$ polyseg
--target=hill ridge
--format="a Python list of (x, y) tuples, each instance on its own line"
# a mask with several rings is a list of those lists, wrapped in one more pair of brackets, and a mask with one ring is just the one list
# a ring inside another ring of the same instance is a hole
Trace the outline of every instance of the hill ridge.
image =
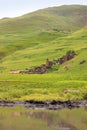
[[(57, 57), (64, 55), (67, 51), (71, 50), (75, 50), (78, 54), (77, 58), (73, 59), (73, 63), (69, 63), (70, 69), (71, 67), (74, 73), (75, 71), (75, 65), (79, 72), (80, 68), (83, 74), (84, 70), (79, 64), (81, 61), (86, 60), (86, 56), (87, 41), (86, 37), (87, 37), (86, 31), (87, 21), (87, 16), (86, 14), (87, 10), (87, 6), (75, 5), (70, 5), (72, 6), (66, 5), (68, 6), (52, 7), (34, 12), (31, 14), (27, 14), (20, 17), (9, 19), (0, 20), (0, 72), (7, 72), (11, 69), (19, 69), (19, 68), (23, 70), (26, 67), (33, 67), (38, 66), (44, 62), (46, 58), (54, 59)], [(64, 68), (65, 64), (63, 66), (59, 67), (58, 73), (59, 72), (65, 72)], [(85, 69), (86, 67), (86, 61), (83, 65)], [(56, 71), (55, 67), (53, 71)], [(68, 71), (71, 72), (71, 69)]]

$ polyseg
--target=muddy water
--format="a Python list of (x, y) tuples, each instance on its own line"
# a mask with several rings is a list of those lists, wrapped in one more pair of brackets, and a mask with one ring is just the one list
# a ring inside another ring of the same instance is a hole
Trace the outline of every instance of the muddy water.
[(18, 107), (16, 108), (0, 108), (0, 130), (87, 130), (87, 112), (86, 108), (82, 108), (69, 110), (70, 109), (65, 109), (57, 111), (41, 110), (32, 110), (26, 109), (22, 107)]

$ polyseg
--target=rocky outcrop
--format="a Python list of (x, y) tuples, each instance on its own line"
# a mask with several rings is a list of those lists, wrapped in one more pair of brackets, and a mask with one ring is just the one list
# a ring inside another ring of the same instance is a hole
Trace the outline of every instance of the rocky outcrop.
[(18, 70), (10, 70), (10, 72), (8, 73), (13, 74), (18, 74), (22, 71)]
[(19, 73), (26, 74), (41, 74), (46, 73), (50, 68), (51, 70), (51, 68), (53, 64), (53, 62), (51, 60), (50, 62), (48, 58), (46, 61), (46, 64), (42, 64), (41, 66), (36, 67), (32, 69), (28, 69), (24, 71), (22, 71)]
[(85, 60), (84, 60), (79, 63), (82, 64), (83, 64), (87, 61)]
[(74, 51), (71, 51), (67, 52), (67, 54), (57, 60), (54, 60), (53, 62), (54, 66), (56, 64), (62, 64), (67, 61), (70, 60), (76, 56), (76, 53)]
[(19, 101), (13, 101), (1, 100), (0, 103), (0, 107), (10, 107), (23, 106), (29, 109), (32, 109), (30, 108), (34, 109), (38, 109), (51, 110), (59, 110), (65, 108), (73, 109), (74, 108), (79, 108), (83, 107), (87, 108), (87, 100), (83, 100), (79, 101), (80, 100), (74, 101), (70, 100), (66, 101), (58, 101), (54, 100), (50, 101), (37, 101), (33, 100)]
[(66, 52), (68, 53), (62, 57), (57, 59), (58, 60), (49, 61), (49, 59), (46, 59), (46, 63), (32, 69), (28, 69), (23, 71), (20, 71), (21, 74), (43, 74), (47, 72), (49, 71), (47, 70), (50, 70), (53, 65), (60, 65), (69, 60), (70, 60), (76, 56), (76, 53), (73, 51), (68, 51), (70, 52)]

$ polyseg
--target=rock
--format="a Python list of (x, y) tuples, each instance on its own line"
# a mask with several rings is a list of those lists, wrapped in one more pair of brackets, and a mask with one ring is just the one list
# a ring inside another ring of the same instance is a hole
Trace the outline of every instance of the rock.
[(69, 51), (67, 54), (62, 57), (57, 59), (58, 60), (49, 61), (48, 57), (46, 60), (46, 63), (36, 67), (32, 69), (27, 69), (24, 71), (20, 71), (21, 74), (43, 74), (47, 72), (49, 71), (47, 70), (50, 70), (53, 65), (60, 65), (69, 60), (75, 57), (76, 55), (77, 54), (73, 51)]
[(23, 106), (30, 109), (30, 108), (34, 109), (38, 109), (53, 110), (59, 110), (65, 108), (71, 109), (76, 108), (85, 107), (86, 109), (87, 105), (87, 100), (77, 101), (79, 100), (75, 101), (70, 100), (66, 101), (55, 101), (57, 100), (49, 101), (37, 101), (33, 100), (19, 101), (11, 101), (4, 100), (0, 101), (0, 106), (3, 107), (12, 107), (19, 106)]
[(83, 64), (87, 61), (85, 60), (84, 60), (79, 63), (82, 64)]

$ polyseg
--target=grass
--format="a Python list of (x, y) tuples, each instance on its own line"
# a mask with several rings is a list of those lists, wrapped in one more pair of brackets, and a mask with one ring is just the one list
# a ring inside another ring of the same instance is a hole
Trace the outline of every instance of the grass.
[[(68, 36), (58, 37), (57, 39), (57, 35), (59, 35), (60, 34), (56, 34), (56, 40), (54, 37), (54, 33), (52, 33), (52, 36), (48, 35), (46, 39), (46, 35), (48, 34), (43, 34), (40, 38), (43, 42), (40, 41), (39, 40), (39, 36), (37, 40), (38, 41), (40, 42), (33, 43), (35, 44), (32, 43), (31, 46), (15, 52), (8, 56), (7, 56), (0, 61), (0, 72), (3, 73), (9, 73), (9, 71), (14, 69), (24, 70), (26, 68), (30, 68), (41, 65), (41, 64), (45, 63), (45, 61), (47, 58), (51, 60), (60, 58), (61, 57), (66, 54), (69, 50), (74, 50), (77, 54), (77, 56), (73, 59), (72, 60), (67, 62), (61, 66), (56, 67), (59, 69), (52, 69), (57, 73), (76, 73), (80, 73), (78, 74), (84, 73), (84, 75), (86, 75), (87, 63), (86, 61), (84, 64), (80, 65), (80, 62), (84, 60), (87, 61), (87, 42), (86, 44), (87, 39), (86, 37), (87, 31), (87, 27), (84, 28)], [(14, 46), (8, 46), (9, 49), (14, 48)], [(46, 44), (43, 40), (43, 39), (47, 40)], [(68, 69), (68, 70), (65, 69), (67, 65)]]
[[(87, 25), (86, 18), (85, 18), (87, 10), (87, 6), (73, 5), (69, 6), (67, 6), (55, 7), (41, 10), (19, 17), (10, 19), (1, 19), (0, 22), (0, 58), (2, 58), (20, 49), (26, 48), (32, 46), (33, 44), (46, 42), (47, 43), (51, 40), (53, 40), (57, 38), (58, 37), (64, 36), (68, 34), (81, 28)], [(63, 32), (63, 33), (60, 32), (64, 31)], [(52, 34), (53, 32), (53, 36)], [(50, 37), (49, 35), (50, 33)]]
[[(87, 10), (87, 6), (80, 6), (74, 5), (72, 6), (65, 6), (50, 8), (42, 10), (29, 14), (17, 18), (9, 19), (4, 19), (0, 20), (0, 99), (15, 100), (27, 100), (31, 99), (38, 100), (60, 100), (79, 99), (83, 99), (84, 95), (87, 91), (86, 89), (87, 85), (87, 29), (87, 23), (85, 18)], [(64, 64), (57, 66), (53, 66), (51, 70), (47, 74), (41, 75), (10, 75), (9, 72), (11, 70), (24, 70), (27, 68), (32, 68), (44, 64), (47, 58), (50, 60), (54, 60), (59, 58), (66, 54), (69, 50), (73, 50), (76, 52), (77, 56), (71, 60), (64, 63)], [(82, 64), (79, 64), (83, 61), (86, 61)], [(78, 90), (78, 92), (74, 91)], [(64, 92), (67, 91), (67, 93)]]
[[(47, 74), (43, 75), (9, 75), (1, 75), (0, 82), (0, 99), (3, 100), (55, 100), (66, 100), (75, 99), (73, 100), (79, 99), (83, 99), (84, 95), (87, 91), (87, 80), (85, 76), (84, 79), (82, 75), (82, 77), (78, 75), (66, 75), (50, 74)], [(64, 92), (67, 91), (67, 93)], [(79, 79), (80, 77), (80, 81)]]

